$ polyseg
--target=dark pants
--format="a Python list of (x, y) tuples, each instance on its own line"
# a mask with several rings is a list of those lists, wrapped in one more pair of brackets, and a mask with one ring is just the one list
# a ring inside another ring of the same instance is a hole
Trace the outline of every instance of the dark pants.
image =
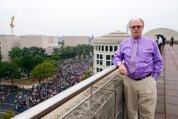
[(161, 54), (162, 54), (162, 50), (163, 44), (161, 42), (158, 46), (159, 49)]

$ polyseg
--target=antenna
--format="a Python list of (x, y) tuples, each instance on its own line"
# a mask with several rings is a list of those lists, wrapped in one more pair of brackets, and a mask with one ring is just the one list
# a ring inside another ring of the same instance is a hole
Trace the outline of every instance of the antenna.
[(10, 28), (11, 26), (11, 35), (13, 35), (14, 22), (14, 16), (12, 16), (11, 19)]

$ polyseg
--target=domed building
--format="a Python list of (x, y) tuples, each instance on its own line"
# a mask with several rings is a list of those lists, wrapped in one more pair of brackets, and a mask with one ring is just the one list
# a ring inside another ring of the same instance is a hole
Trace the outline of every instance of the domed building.
[(156, 39), (156, 35), (159, 34), (161, 34), (165, 36), (166, 40), (166, 42), (170, 42), (170, 38), (173, 36), (176, 43), (178, 40), (178, 32), (174, 30), (166, 28), (155, 28), (157, 29), (153, 29), (145, 33), (144, 36), (150, 37), (154, 39)]
[(113, 32), (97, 38), (93, 40), (92, 40), (91, 44), (92, 44), (94, 48), (93, 63), (93, 70), (94, 74), (95, 74), (102, 71), (102, 70), (107, 68), (108, 67), (112, 65), (112, 58), (114, 53), (117, 49), (119, 43), (123, 40), (131, 36), (127, 35), (129, 34), (119, 31), (115, 31), (117, 32)]

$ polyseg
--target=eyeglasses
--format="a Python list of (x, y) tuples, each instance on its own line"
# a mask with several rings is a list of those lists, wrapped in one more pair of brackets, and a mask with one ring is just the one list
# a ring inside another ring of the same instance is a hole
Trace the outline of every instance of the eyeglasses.
[(136, 26), (130, 26), (130, 28), (134, 29), (138, 28), (136, 29), (140, 29), (144, 26), (138, 26), (140, 25)]

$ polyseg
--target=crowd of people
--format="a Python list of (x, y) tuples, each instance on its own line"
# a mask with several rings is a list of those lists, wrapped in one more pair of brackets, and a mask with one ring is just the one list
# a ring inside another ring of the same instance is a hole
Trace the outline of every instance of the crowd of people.
[(74, 85), (80, 82), (80, 79), (85, 70), (86, 70), (92, 67), (92, 62), (90, 61), (85, 62), (67, 63), (61, 65), (62, 68), (52, 79), (48, 80), (41, 84), (33, 85), (32, 88), (28, 89), (27, 91), (19, 92), (18, 92), (16, 96), (15, 103), (16, 111), (21, 112), (47, 99), (52, 97), (57, 94)]

